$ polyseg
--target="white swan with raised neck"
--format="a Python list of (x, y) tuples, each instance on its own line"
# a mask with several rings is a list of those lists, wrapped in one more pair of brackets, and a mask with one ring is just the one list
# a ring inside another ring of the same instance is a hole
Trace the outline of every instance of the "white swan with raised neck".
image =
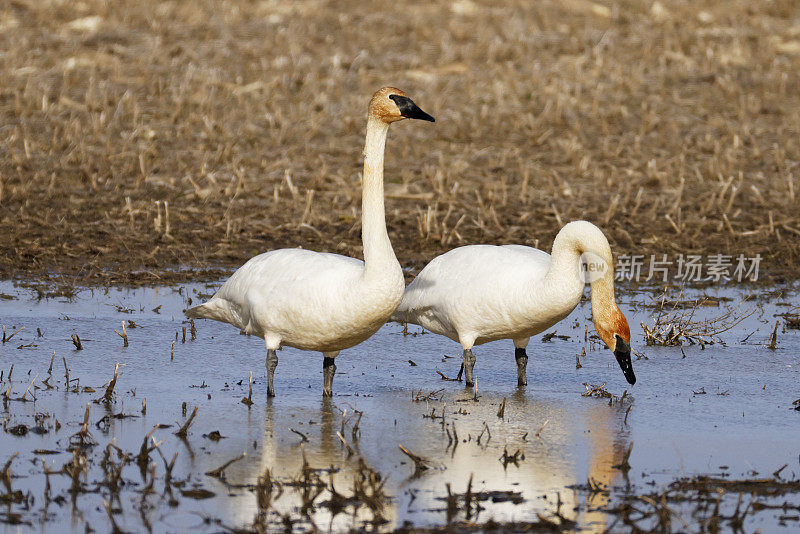
[(392, 87), (384, 87), (375, 93), (369, 104), (364, 157), (362, 204), (362, 234), (364, 261), (340, 255), (300, 249), (281, 249), (264, 253), (252, 258), (236, 271), (208, 302), (185, 311), (188, 317), (205, 318), (230, 323), (246, 333), (264, 337), (267, 351), (268, 396), (274, 396), (273, 378), (278, 359), (275, 351), (282, 345), (323, 352), (323, 395), (332, 396), (332, 382), (336, 367), (334, 359), (340, 351), (366, 340), (384, 324), (401, 301), (405, 285), (402, 271), (392, 248), (385, 222), (383, 175), (384, 150), (389, 124), (407, 118), (435, 121), (400, 90)]

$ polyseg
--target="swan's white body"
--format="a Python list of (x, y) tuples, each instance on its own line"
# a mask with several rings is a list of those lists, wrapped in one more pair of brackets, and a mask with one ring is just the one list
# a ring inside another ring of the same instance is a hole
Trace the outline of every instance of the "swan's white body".
[(382, 326), (401, 300), (404, 287), (403, 275), (397, 260), (378, 276), (366, 277), (364, 262), (350, 257), (299, 249), (283, 249), (265, 253), (252, 258), (231, 276), (210, 301), (203, 305), (202, 317), (230, 323), (246, 333), (264, 337), (269, 348), (276, 349), (280, 345), (324, 352), (336, 352), (353, 346), (368, 338)]
[(611, 266), (610, 251), (607, 241), (598, 228), (586, 221), (576, 221), (565, 226), (556, 238), (553, 257), (542, 250), (520, 245), (475, 245), (456, 248), (432, 260), (406, 289), (403, 299), (392, 318), (397, 321), (417, 324), (435, 333), (443, 335), (461, 343), (464, 349), (491, 341), (502, 339), (518, 340), (521, 346), (532, 336), (544, 331), (568, 316), (580, 301), (586, 283), (580, 272), (582, 248), (579, 242), (590, 241), (595, 249), (608, 249), (608, 257), (604, 258)]
[[(586, 221), (575, 221), (564, 226), (554, 241), (552, 256), (540, 250), (520, 245), (475, 245), (456, 248), (432, 260), (406, 289), (402, 302), (392, 316), (393, 321), (417, 324), (431, 331), (459, 342), (463, 347), (467, 384), (472, 384), (473, 346), (500, 339), (512, 339), (517, 349), (518, 383), (524, 386), (527, 361), (525, 350), (530, 337), (549, 328), (568, 316), (581, 300), (587, 278), (581, 266), (588, 262), (592, 293), (592, 308), (596, 330), (612, 351), (617, 349), (617, 334), (626, 343), (631, 339), (627, 323), (619, 310), (614, 299), (612, 254), (607, 240), (598, 227)], [(635, 381), (623, 343), (619, 343), (623, 369), (628, 379)]]
[(454, 249), (432, 260), (407, 288), (403, 300), (393, 316), (394, 320), (413, 323), (461, 343), (465, 349), (494, 340), (509, 339), (522, 340), (546, 330), (567, 316), (578, 304), (584, 289), (584, 282), (576, 277), (547, 277), (552, 257), (541, 250), (519, 245), (494, 246), (490, 245), (473, 245)]
[(370, 102), (364, 153), (362, 212), (362, 232), (364, 261), (339, 255), (298, 249), (275, 250), (254, 257), (236, 271), (207, 303), (187, 310), (187, 316), (211, 319), (229, 323), (247, 333), (264, 337), (267, 349), (268, 395), (273, 395), (272, 380), (277, 361), (276, 349), (283, 345), (324, 352), (324, 394), (331, 395), (331, 384), (335, 370), (334, 359), (340, 350), (351, 347), (367, 339), (385, 323), (401, 301), (405, 285), (402, 271), (391, 246), (385, 224), (383, 172), (385, 143), (390, 123), (406, 117), (434, 121), (399, 90), (388, 87), (377, 91)]

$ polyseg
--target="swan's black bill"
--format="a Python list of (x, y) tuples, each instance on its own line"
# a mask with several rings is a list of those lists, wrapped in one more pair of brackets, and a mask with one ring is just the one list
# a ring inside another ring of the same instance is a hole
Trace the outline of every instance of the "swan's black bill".
[(616, 346), (614, 354), (621, 369), (628, 383), (632, 385), (637, 381), (632, 367), (631, 356), (631, 350), (630, 345), (617, 335), (616, 338)]
[(410, 98), (398, 95), (391, 95), (388, 97), (395, 102), (399, 109), (402, 116), (408, 118), (435, 122), (435, 118), (421, 110)]

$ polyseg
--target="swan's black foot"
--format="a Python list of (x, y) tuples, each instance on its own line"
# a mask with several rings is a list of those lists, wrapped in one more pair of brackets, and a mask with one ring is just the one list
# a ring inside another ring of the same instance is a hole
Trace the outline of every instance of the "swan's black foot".
[(267, 397), (275, 397), (274, 384), (273, 385), (274, 378), (274, 372), (278, 364), (278, 358), (275, 350), (268, 350), (266, 362), (268, 386), (267, 387)]
[(468, 387), (472, 387), (474, 384), (473, 370), (476, 359), (470, 348), (463, 351), (463, 366), (465, 378), (465, 385)]
[(526, 371), (528, 360), (525, 348), (515, 348), (515, 355), (517, 367), (518, 379), (518, 386), (523, 386), (527, 385), (527, 380)]
[(323, 389), (323, 396), (328, 397), (332, 397), (332, 384), (336, 369), (335, 360), (333, 357), (329, 357), (325, 356), (323, 362), (323, 374), (324, 378)]

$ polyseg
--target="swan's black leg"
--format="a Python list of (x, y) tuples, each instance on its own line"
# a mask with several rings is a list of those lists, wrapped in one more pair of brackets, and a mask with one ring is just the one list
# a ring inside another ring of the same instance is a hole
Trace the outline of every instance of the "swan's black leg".
[(267, 349), (267, 353), (266, 366), (268, 375), (267, 377), (268, 381), (267, 392), (268, 397), (274, 397), (275, 395), (274, 387), (273, 383), (274, 377), (274, 372), (278, 364), (278, 358), (275, 350), (271, 349)]
[(323, 389), (323, 396), (332, 397), (332, 384), (336, 369), (335, 361), (335, 357), (324, 356), (323, 363), (323, 374), (324, 378)]
[(518, 386), (523, 386), (527, 385), (526, 369), (527, 367), (528, 359), (525, 348), (520, 348), (516, 347), (515, 350), (515, 355), (517, 367), (518, 379)]
[(468, 387), (472, 387), (474, 384), (473, 374), (473, 370), (476, 359), (474, 355), (470, 349), (465, 349), (463, 353), (463, 365), (465, 377), (465, 385)]

